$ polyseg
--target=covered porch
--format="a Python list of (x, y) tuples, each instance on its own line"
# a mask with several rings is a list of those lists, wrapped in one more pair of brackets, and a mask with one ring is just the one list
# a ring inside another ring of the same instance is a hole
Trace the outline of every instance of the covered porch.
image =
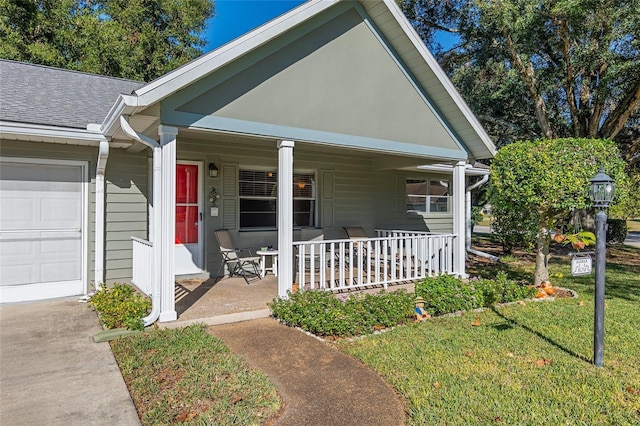
[[(133, 283), (154, 298), (154, 310), (145, 322), (177, 320), (175, 278), (217, 277), (222, 257), (213, 233), (221, 228), (227, 230), (236, 247), (273, 247), (278, 249), (277, 296), (284, 298), (293, 287), (337, 291), (384, 288), (443, 273), (465, 276), (465, 247), (467, 174), (476, 160), (493, 156), (496, 148), (392, 0), (331, 2), (312, 0), (260, 28), (120, 98), (101, 127), (107, 138), (135, 140), (128, 151), (151, 153), (147, 199), (148, 237), (133, 239)], [(343, 227), (362, 226), (366, 237), (355, 239), (345, 237)]]

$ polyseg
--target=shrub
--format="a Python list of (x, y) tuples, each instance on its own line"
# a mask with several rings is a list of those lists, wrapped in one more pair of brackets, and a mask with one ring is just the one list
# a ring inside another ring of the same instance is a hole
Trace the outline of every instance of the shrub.
[(93, 295), (89, 300), (89, 304), (95, 308), (98, 313), (100, 322), (108, 329), (119, 328), (126, 328), (130, 330), (144, 330), (144, 325), (142, 319), (151, 309), (151, 301), (136, 291), (134, 287), (130, 285), (117, 283), (111, 288), (104, 286)]
[(289, 299), (276, 298), (269, 305), (274, 316), (290, 326), (299, 327), (307, 331), (318, 335), (353, 336), (371, 333), (378, 327), (389, 327), (406, 322), (413, 316), (414, 296), (403, 291), (383, 292), (373, 295), (354, 295), (349, 297), (337, 296), (329, 292), (317, 291), (305, 291), (297, 293), (289, 293)]
[(608, 226), (606, 234), (606, 239), (607, 243), (623, 243), (626, 238), (627, 234), (627, 227), (626, 220), (620, 219), (608, 219), (607, 222)]
[(534, 288), (520, 284), (513, 280), (508, 280), (506, 272), (502, 271), (497, 274), (496, 279), (486, 279), (472, 280), (475, 284), (475, 288), (482, 292), (485, 306), (489, 307), (501, 303), (507, 303), (534, 297), (536, 292)]
[(433, 277), (429, 277), (417, 283), (415, 287), (416, 296), (422, 297), (425, 302), (425, 308), (430, 314), (435, 315), (450, 313), (463, 310), (470, 310), (484, 306), (484, 301), (482, 292), (476, 289), (473, 282), (465, 282), (453, 276), (444, 274)]

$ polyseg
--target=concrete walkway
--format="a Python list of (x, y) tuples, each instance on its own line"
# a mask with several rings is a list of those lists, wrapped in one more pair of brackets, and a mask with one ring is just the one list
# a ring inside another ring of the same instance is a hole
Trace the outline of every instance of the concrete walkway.
[(278, 426), (293, 425), (330, 425), (335, 426), (360, 424), (370, 426), (386, 426), (403, 425), (405, 417), (402, 403), (393, 390), (375, 373), (358, 361), (344, 354), (327, 344), (307, 335), (301, 331), (282, 325), (273, 319), (268, 318), (232, 324), (213, 326), (209, 327), (210, 333), (224, 341), (232, 351), (246, 359), (249, 364), (265, 373), (276, 386), (285, 403), (285, 412), (274, 424)]
[(141, 425), (137, 414), (108, 343), (94, 343), (92, 338), (100, 329), (96, 315), (86, 305), (75, 300), (70, 300), (0, 306), (0, 425), (110, 425)]

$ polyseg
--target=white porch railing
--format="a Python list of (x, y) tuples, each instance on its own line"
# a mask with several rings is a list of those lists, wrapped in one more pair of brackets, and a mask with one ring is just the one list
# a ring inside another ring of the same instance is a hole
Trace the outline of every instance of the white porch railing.
[(296, 281), (301, 289), (325, 289), (330, 290), (353, 289), (375, 285), (383, 285), (385, 289), (390, 284), (418, 280), (428, 276), (454, 273), (453, 264), (454, 234), (439, 234), (413, 231), (377, 230), (378, 237), (357, 239), (301, 241), (293, 243), (296, 257)]
[(153, 243), (136, 237), (132, 237), (133, 250), (132, 283), (142, 292), (147, 295), (151, 294), (153, 286), (153, 278), (154, 274), (153, 269)]

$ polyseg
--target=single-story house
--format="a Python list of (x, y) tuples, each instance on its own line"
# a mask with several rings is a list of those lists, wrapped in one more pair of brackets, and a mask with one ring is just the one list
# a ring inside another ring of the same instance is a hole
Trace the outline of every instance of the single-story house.
[[(313, 288), (354, 287), (366, 284), (386, 284), (438, 272), (465, 275), (465, 231), (468, 218), (465, 205), (470, 176), (487, 174), (472, 165), (495, 154), (495, 146), (393, 0), (339, 1), (311, 0), (235, 40), (151, 82), (144, 83), (4, 60), (0, 61), (0, 302), (13, 302), (85, 294), (103, 283), (131, 281), (153, 296), (154, 310), (149, 321), (176, 320), (174, 285), (177, 276), (215, 276), (222, 260), (213, 231), (226, 228), (238, 247), (278, 247), (278, 294), (284, 296), (296, 280)], [(356, 243), (346, 238), (343, 227), (360, 226), (369, 237)]]

